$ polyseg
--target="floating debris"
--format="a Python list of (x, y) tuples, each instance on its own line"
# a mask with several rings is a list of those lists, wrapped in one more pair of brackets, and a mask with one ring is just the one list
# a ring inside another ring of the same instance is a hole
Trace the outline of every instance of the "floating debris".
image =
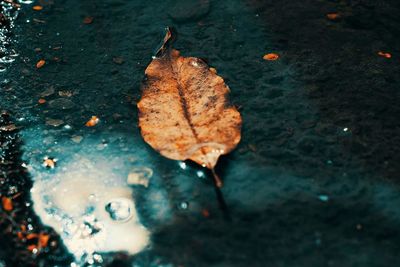
[(43, 7), (38, 5), (36, 5), (31, 8), (36, 11), (39, 11), (43, 10)]
[(274, 61), (278, 59), (279, 59), (279, 55), (275, 53), (269, 53), (263, 56), (264, 61), (265, 60), (270, 61)]
[(42, 104), (46, 103), (46, 100), (42, 98), (38, 100), (39, 105), (40, 104)]
[(2, 198), (2, 204), (3, 210), (9, 212), (13, 210), (13, 204), (12, 199), (4, 196)]
[(119, 65), (122, 65), (124, 63), (124, 59), (121, 57), (114, 57), (113, 60), (113, 62)]
[(202, 209), (202, 213), (201, 211), (203, 217), (207, 218), (210, 217), (210, 212), (206, 209)]
[(378, 54), (379, 56), (389, 59), (393, 56), (390, 54), (391, 53), (379, 51)]
[(46, 63), (46, 61), (42, 59), (43, 60), (39, 60), (36, 64), (36, 68), (38, 68), (38, 69), (43, 67)]
[(42, 165), (43, 166), (50, 169), (54, 169), (56, 165), (57, 160), (56, 158), (52, 158), (45, 156), (47, 157), (44, 157)]
[(58, 95), (62, 97), (69, 97), (73, 96), (74, 93), (70, 90), (60, 90), (62, 91), (58, 91)]
[(100, 121), (98, 117), (96, 116), (92, 116), (90, 120), (86, 122), (85, 126), (90, 127), (92, 127), (96, 126), (99, 122)]
[(327, 19), (328, 19), (332, 21), (337, 21), (341, 19), (341, 18), (340, 14), (336, 12), (334, 12), (326, 14)]
[(151, 168), (145, 167), (137, 167), (132, 170), (131, 171), (128, 175), (127, 183), (130, 185), (142, 185), (147, 188), (149, 183), (149, 179), (151, 178), (153, 174), (153, 170)]
[(90, 16), (88, 16), (84, 18), (83, 23), (85, 24), (89, 24), (93, 23), (94, 18)]
[(7, 124), (9, 125), (1, 126), (0, 125), (0, 130), (3, 131), (7, 131), (11, 132), (16, 130), (20, 128), (18, 127), (14, 124)]

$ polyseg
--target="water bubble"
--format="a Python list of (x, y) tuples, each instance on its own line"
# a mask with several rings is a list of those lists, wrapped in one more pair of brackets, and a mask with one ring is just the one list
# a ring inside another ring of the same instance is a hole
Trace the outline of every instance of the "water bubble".
[(180, 203), (179, 206), (180, 209), (185, 210), (187, 209), (189, 205), (188, 202), (186, 202), (184, 201)]
[(179, 167), (184, 170), (187, 168), (187, 164), (185, 162), (181, 161), (179, 162), (178, 163)]
[(0, 73), (3, 72), (4, 72), (8, 69), (3, 65), (0, 65)]
[(199, 171), (196, 172), (196, 175), (200, 178), (205, 178), (205, 176), (204, 172), (199, 170)]
[(112, 200), (106, 204), (105, 209), (109, 214), (110, 218), (115, 221), (121, 222), (125, 222), (129, 220), (132, 216), (132, 201), (129, 200), (124, 198), (117, 198)]
[(329, 196), (325, 195), (320, 195), (318, 196), (319, 200), (320, 200), (324, 202), (327, 202), (329, 200)]

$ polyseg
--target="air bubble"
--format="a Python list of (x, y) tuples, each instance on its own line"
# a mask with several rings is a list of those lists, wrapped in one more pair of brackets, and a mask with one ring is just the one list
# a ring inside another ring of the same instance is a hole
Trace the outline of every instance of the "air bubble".
[(110, 217), (113, 221), (124, 222), (128, 221), (132, 216), (132, 203), (130, 200), (123, 198), (119, 198), (115, 199), (112, 199), (107, 205), (106, 203), (105, 209), (109, 214)]

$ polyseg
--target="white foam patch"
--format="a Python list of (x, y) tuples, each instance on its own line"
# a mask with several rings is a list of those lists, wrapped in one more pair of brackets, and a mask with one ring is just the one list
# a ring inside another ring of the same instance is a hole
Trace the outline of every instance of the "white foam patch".
[(131, 254), (135, 254), (145, 249), (149, 242), (149, 231), (140, 223), (130, 188), (124, 185), (124, 177), (120, 177), (117, 172), (112, 172), (115, 167), (112, 162), (96, 157), (96, 162), (84, 157), (77, 155), (62, 167), (43, 175), (43, 170), (39, 172), (33, 170), (35, 181), (32, 190), (32, 196), (35, 211), (46, 225), (53, 227), (63, 239), (66, 246), (75, 256), (78, 261), (84, 262), (91, 258), (95, 252), (125, 251)]

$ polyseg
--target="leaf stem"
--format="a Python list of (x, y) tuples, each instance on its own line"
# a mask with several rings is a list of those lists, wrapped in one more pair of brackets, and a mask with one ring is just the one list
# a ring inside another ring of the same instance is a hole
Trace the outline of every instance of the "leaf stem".
[(219, 176), (217, 175), (214, 168), (211, 168), (211, 169), (213, 176), (215, 184), (217, 188), (221, 188), (223, 185), (223, 183)]

